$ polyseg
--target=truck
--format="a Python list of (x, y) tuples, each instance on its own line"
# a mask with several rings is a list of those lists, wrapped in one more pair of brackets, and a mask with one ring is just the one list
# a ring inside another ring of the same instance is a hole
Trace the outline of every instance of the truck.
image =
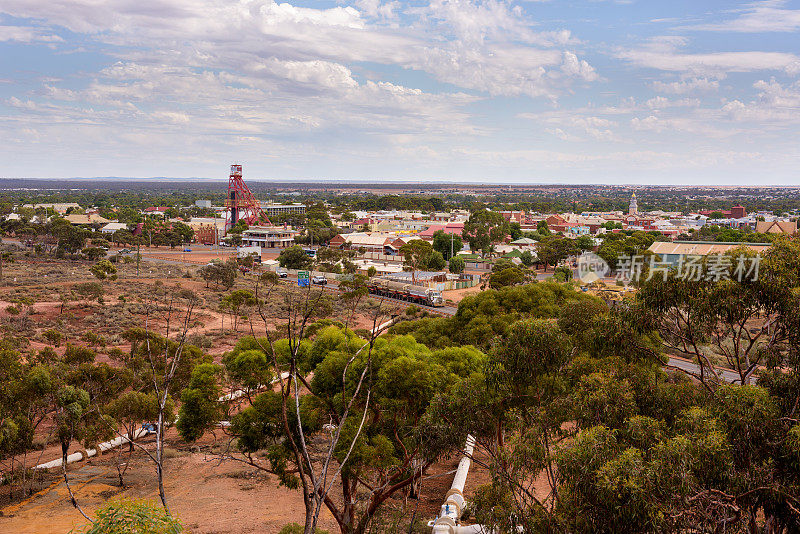
[(439, 290), (405, 283), (392, 281), (378, 278), (373, 278), (367, 284), (367, 289), (371, 294), (434, 307), (439, 307), (444, 306), (444, 298)]

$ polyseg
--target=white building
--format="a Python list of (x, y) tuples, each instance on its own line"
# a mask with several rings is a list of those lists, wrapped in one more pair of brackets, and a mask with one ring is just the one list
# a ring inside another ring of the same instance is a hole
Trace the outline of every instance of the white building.
[(284, 204), (262, 203), (261, 208), (268, 217), (274, 217), (285, 214), (305, 214), (306, 210), (306, 206), (300, 203)]
[(125, 223), (115, 222), (111, 222), (100, 228), (100, 232), (104, 234), (112, 234), (120, 230), (127, 230), (129, 226)]
[(294, 245), (294, 238), (297, 233), (295, 230), (281, 226), (268, 227), (266, 226), (251, 226), (242, 233), (242, 246), (259, 246), (263, 248), (287, 248)]

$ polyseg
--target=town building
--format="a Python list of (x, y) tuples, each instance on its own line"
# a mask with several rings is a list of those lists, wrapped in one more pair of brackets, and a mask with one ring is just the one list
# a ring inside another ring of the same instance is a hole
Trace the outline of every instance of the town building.
[(301, 203), (282, 204), (276, 203), (262, 203), (261, 208), (268, 217), (273, 218), (281, 215), (294, 214), (302, 215), (306, 213), (306, 206)]
[(776, 220), (772, 221), (756, 221), (755, 231), (759, 233), (770, 234), (776, 234), (795, 235), (797, 232), (797, 221), (781, 221)]
[(661, 257), (661, 261), (667, 263), (674, 265), (678, 265), (685, 256), (705, 256), (717, 254), (723, 254), (739, 247), (744, 247), (752, 251), (763, 255), (772, 244), (766, 243), (729, 243), (697, 241), (678, 241), (674, 242), (655, 242), (647, 249)]
[(242, 246), (260, 246), (263, 248), (287, 248), (293, 246), (295, 242), (295, 236), (299, 233), (290, 227), (276, 226), (251, 226), (242, 233)]
[(48, 203), (26, 204), (22, 207), (27, 208), (31, 208), (35, 210), (43, 209), (47, 212), (51, 211), (60, 214), (65, 214), (69, 210), (81, 209), (80, 205), (76, 203), (72, 202), (73, 203)]
[(117, 231), (122, 230), (127, 230), (129, 226), (125, 223), (115, 222), (110, 222), (104, 226), (100, 228), (100, 232), (104, 234), (113, 234)]
[(64, 217), (71, 225), (105, 225), (111, 221), (97, 214), (69, 214)]
[(374, 232), (355, 232), (350, 234), (342, 234), (335, 236), (330, 240), (329, 245), (332, 248), (338, 248), (354, 250), (358, 250), (362, 249), (368, 253), (388, 255), (398, 255), (400, 248), (408, 241), (394, 233)]

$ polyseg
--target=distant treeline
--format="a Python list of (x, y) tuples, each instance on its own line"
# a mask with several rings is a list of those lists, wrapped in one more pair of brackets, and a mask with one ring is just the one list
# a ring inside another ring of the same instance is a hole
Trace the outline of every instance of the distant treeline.
[[(748, 212), (771, 211), (778, 214), (791, 213), (800, 208), (800, 189), (778, 188), (689, 188), (597, 186), (590, 185), (512, 186), (497, 188), (478, 186), (387, 184), (357, 184), (247, 181), (256, 197), (265, 200), (311, 204), (322, 200), (330, 203), (336, 211), (406, 210), (427, 212), (446, 211), (459, 208), (473, 211), (482, 207), (494, 209), (545, 213), (562, 212), (582, 212), (627, 211), (632, 193), (636, 193), (640, 211), (660, 210), (672, 212), (695, 212), (703, 210), (728, 210), (735, 205), (744, 205)], [(189, 206), (199, 199), (207, 199), (219, 206), (225, 201), (227, 182), (105, 179), (75, 180), (0, 179), (0, 210), (6, 214), (15, 204), (76, 202), (82, 206), (145, 208), (151, 206)], [(397, 194), (370, 194), (370, 190), (398, 189)], [(471, 192), (453, 192), (460, 187)]]

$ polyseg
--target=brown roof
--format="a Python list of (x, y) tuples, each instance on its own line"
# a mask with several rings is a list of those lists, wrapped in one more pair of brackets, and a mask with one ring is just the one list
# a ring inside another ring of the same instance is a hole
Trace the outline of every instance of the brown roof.
[(793, 221), (757, 221), (756, 226), (756, 232), (760, 233), (783, 234), (787, 234), (792, 235), (797, 233), (797, 222)]

